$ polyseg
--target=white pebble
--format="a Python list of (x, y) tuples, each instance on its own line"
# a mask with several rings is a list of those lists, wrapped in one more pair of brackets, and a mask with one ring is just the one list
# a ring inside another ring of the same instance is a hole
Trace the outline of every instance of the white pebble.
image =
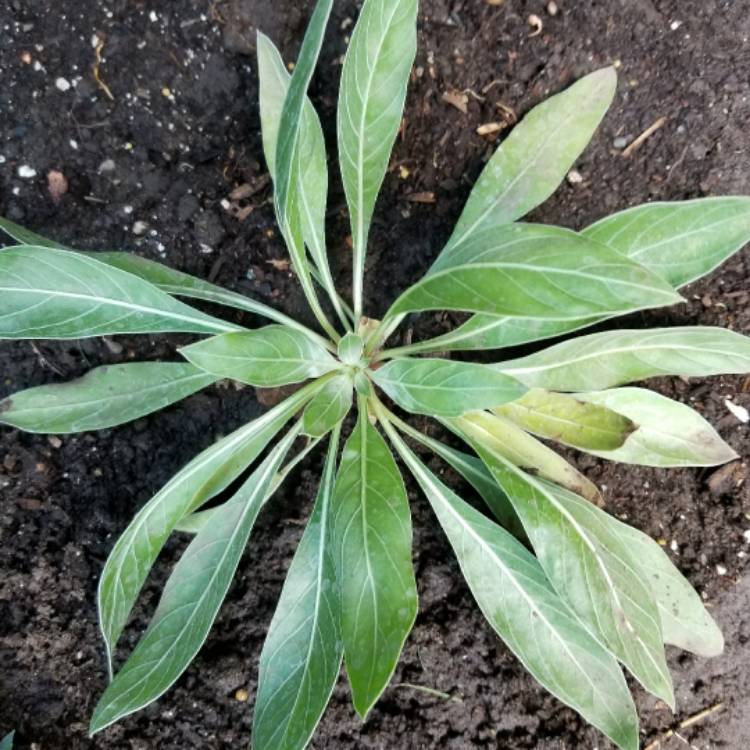
[(675, 30), (679, 29), (682, 24), (682, 21), (676, 20), (670, 24), (670, 29), (673, 31), (677, 31)]
[(750, 544), (750, 529), (749, 529), (742, 533), (746, 543)]
[(567, 175), (567, 181), (572, 185), (579, 184), (583, 182), (583, 178), (581, 174), (575, 169), (571, 169)]
[(123, 207), (123, 211), (126, 215), (130, 215), (133, 211), (133, 207), (129, 205), (127, 205)]
[(37, 171), (31, 167), (27, 165), (19, 166), (17, 172), (19, 177), (25, 179), (31, 179), (37, 176)]
[(71, 87), (70, 83), (66, 78), (60, 77), (56, 79), (55, 85), (59, 91), (63, 92), (67, 92)]
[(200, 249), (201, 253), (205, 254), (209, 254), (213, 253), (213, 248), (210, 246), (206, 244), (202, 243), (200, 243)]
[(152, 10), (149, 15), (149, 18), (151, 22), (156, 23), (158, 20), (158, 16), (156, 12)]
[(133, 225), (132, 231), (136, 235), (143, 235), (147, 231), (148, 227), (147, 223), (143, 221), (136, 221)]
[(72, 139), (69, 142), (70, 145), (73, 150), (77, 150), (78, 148), (78, 144), (76, 140)]
[(6, 160), (5, 156), (4, 155), (0, 155), (0, 164), (4, 164)]
[(729, 399), (725, 399), (725, 405), (732, 414), (742, 423), (747, 424), (750, 420), (750, 414), (745, 407), (735, 404)]
[(723, 576), (727, 574), (727, 568), (722, 565), (718, 565), (717, 564), (716, 569), (718, 575)]
[(670, 549), (674, 552), (678, 552), (679, 550), (679, 546), (676, 540), (672, 540), (670, 543)]

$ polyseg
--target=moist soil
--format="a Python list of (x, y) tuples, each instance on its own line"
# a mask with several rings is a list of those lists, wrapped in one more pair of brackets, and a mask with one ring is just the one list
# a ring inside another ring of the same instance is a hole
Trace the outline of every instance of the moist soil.
[[(254, 33), (260, 26), (294, 59), (310, 4), (286, 0), (153, 0), (5, 0), (0, 11), (0, 214), (77, 248), (131, 250), (255, 297), (305, 321), (309, 316), (276, 231), (259, 129)], [(476, 177), (496, 144), (476, 133), (483, 123), (507, 123), (589, 71), (613, 62), (620, 70), (617, 100), (592, 144), (553, 198), (533, 213), (533, 220), (579, 228), (607, 213), (647, 201), (750, 192), (750, 18), (744, 3), (725, 0), (558, 0), (554, 15), (543, 1), (424, 0), (419, 17), (419, 48), (403, 126), (377, 212), (368, 262), (367, 311), (377, 318), (397, 293), (424, 272), (447, 238)], [(313, 454), (294, 474), (263, 514), (211, 637), (178, 684), (150, 707), (89, 740), (86, 724), (106, 682), (104, 651), (97, 629), (95, 586), (107, 554), (131, 517), (167, 479), (201, 449), (261, 412), (270, 396), (223, 384), (120, 429), (56, 438), (0, 429), (0, 735), (16, 727), (18, 748), (127, 750), (247, 747), (261, 645), (314, 492), (322, 458)], [(706, 661), (669, 649), (678, 702), (677, 715), (635, 686), (645, 748), (745, 748), (750, 746), (750, 622), (748, 429), (726, 409), (726, 398), (750, 408), (750, 380), (730, 377), (705, 380), (661, 379), (652, 387), (699, 409), (743, 458), (726, 469), (663, 471), (612, 465), (577, 455), (576, 462), (603, 490), (609, 511), (659, 539), (705, 599), (727, 636), (726, 655)], [(536, 684), (483, 621), (427, 504), (407, 479), (415, 522), (414, 560), (420, 594), (420, 614), (392, 683), (364, 726), (355, 718), (343, 677), (312, 744), (317, 748), (605, 748), (609, 743)], [(185, 336), (142, 337), (76, 342), (2, 343), (0, 397), (32, 385), (72, 378), (99, 364), (134, 360), (172, 359)], [(629, 325), (704, 324), (750, 333), (750, 255), (745, 251), (687, 291), (688, 304), (630, 319)], [(336, 95), (341, 62), (358, 4), (337, 1), (312, 93), (334, 153)], [(329, 227), (332, 264), (346, 290), (350, 258), (343, 195), (333, 161)], [(122, 655), (134, 644), (185, 541), (176, 537), (161, 556), (124, 639)], [(432, 314), (411, 322), (402, 335), (421, 337), (448, 330), (452, 318)], [(626, 159), (621, 149), (662, 116), (667, 121)], [(528, 22), (532, 13), (542, 21), (540, 34)], [(441, 690), (445, 699), (405, 684)], [(230, 319), (259, 322), (225, 310)]]

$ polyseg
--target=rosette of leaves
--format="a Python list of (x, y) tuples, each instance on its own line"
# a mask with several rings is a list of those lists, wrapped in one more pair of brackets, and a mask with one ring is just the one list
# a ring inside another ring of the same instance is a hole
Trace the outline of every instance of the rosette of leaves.
[[(328, 167), (320, 121), (307, 94), (333, 1), (318, 1), (291, 75), (269, 38), (257, 37), (263, 146), (274, 186), (275, 211), (297, 277), (320, 326), (315, 332), (264, 304), (140, 257), (116, 252), (77, 253), (4, 220), (1, 227), (17, 243), (0, 251), (0, 337), (63, 339), (119, 334), (187, 333), (202, 336), (169, 362), (130, 363), (98, 368), (73, 383), (45, 385), (14, 394), (0, 404), (0, 422), (30, 432), (63, 433), (109, 428), (162, 408), (224, 378), (261, 388), (301, 384), (292, 396), (199, 454), (142, 507), (115, 545), (102, 573), (97, 604), (112, 678), (93, 712), (90, 731), (97, 732), (159, 698), (183, 673), (208, 636), (261, 510), (293, 466), (322, 440), (328, 445), (314, 508), (288, 574), (260, 659), (252, 738), (255, 750), (305, 747), (325, 708), (343, 663), (357, 714), (366, 717), (388, 684), (417, 614), (410, 509), (395, 454), (425, 492), (486, 621), (540, 684), (625, 750), (638, 748), (638, 720), (622, 669), (653, 694), (674, 707), (665, 643), (709, 657), (722, 652), (722, 635), (698, 596), (656, 542), (605, 512), (598, 488), (548, 444), (556, 443), (619, 462), (665, 467), (718, 465), (736, 456), (708, 423), (688, 406), (631, 384), (658, 376), (700, 377), (750, 371), (750, 340), (735, 332), (712, 327), (600, 330), (487, 365), (451, 359), (448, 353), (533, 345), (635, 311), (681, 303), (678, 289), (710, 272), (750, 240), (750, 198), (728, 197), (643, 205), (615, 214), (579, 231), (518, 221), (552, 193), (594, 134), (616, 92), (614, 69), (597, 70), (531, 110), (500, 145), (472, 191), (454, 232), (424, 277), (398, 297), (380, 322), (363, 317), (364, 258), (375, 204), (398, 132), (416, 46), (417, 0), (365, 0), (344, 61), (338, 112), (338, 150), (353, 239), (352, 305), (338, 293), (328, 264), (325, 228)], [(168, 579), (148, 630), (121, 665), (114, 651), (151, 567), (168, 538), (177, 532), (194, 536)], [(407, 315), (433, 310), (469, 313), (463, 324), (439, 337), (388, 349), (386, 343)], [(471, 506), (432, 472), (413, 448), (416, 442), (453, 468), (475, 488), (487, 507)], [(191, 302), (210, 302), (266, 318), (270, 324), (252, 330), (201, 311)], [(415, 429), (402, 412), (433, 417), (467, 446), (462, 451)], [(353, 408), (357, 419), (342, 446), (342, 425)]]

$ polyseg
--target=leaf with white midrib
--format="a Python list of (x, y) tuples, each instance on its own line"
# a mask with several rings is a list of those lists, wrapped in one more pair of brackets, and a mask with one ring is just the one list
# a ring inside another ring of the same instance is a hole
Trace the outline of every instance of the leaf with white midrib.
[(654, 273), (603, 245), (564, 228), (518, 223), (479, 233), (469, 240), (444, 252), (420, 281), (401, 294), (387, 314), (389, 318), (405, 313), (426, 310), (455, 310), (548, 321), (575, 321), (600, 315), (620, 314), (650, 307), (664, 306), (681, 301), (681, 297)]
[[(318, 384), (311, 384), (258, 418), (203, 451), (171, 479), (136, 515), (113, 547), (102, 572), (98, 590), (98, 604), (100, 627), (105, 642), (110, 670), (114, 650), (147, 575), (169, 535), (180, 521), (228, 485), (254, 460), (294, 413), (317, 391)], [(218, 472), (225, 473), (217, 479)]]
[(721, 374), (743, 374), (750, 371), (750, 339), (727, 329), (708, 327), (677, 327), (640, 330), (617, 330), (598, 333), (563, 342), (526, 357), (501, 363), (495, 367), (530, 386), (560, 391), (584, 391), (604, 389), (656, 376), (677, 375), (688, 377), (702, 377)]
[(416, 52), (416, 0), (366, 0), (352, 35), (342, 72), (337, 121), (339, 156), (343, 183), (351, 217), (354, 255), (354, 286), (355, 314), (360, 314), (365, 252), (375, 201), (385, 176), (391, 151), (400, 126), (409, 74)]
[(411, 559), (412, 534), (410, 513), (403, 481), (386, 443), (369, 420), (365, 403), (361, 401), (357, 426), (345, 445), (336, 481), (332, 504), (332, 523), (334, 556), (341, 593), (341, 623), (347, 673), (351, 685), (354, 706), (360, 716), (365, 717), (386, 687), (395, 669), (405, 640), (413, 625), (417, 610), (417, 593)]
[(148, 629), (123, 667), (106, 690), (94, 711), (90, 729), (92, 734), (149, 704), (166, 692), (188, 666), (203, 644), (229, 588), (258, 514), (265, 500), (273, 478), (298, 432), (298, 428), (290, 431), (224, 507), (223, 512), (212, 517), (208, 524), (197, 534), (182, 556), (166, 584), (158, 606)]
[(252, 736), (253, 750), (294, 749), (306, 746), (325, 708), (338, 676), (343, 652), (339, 626), (340, 608), (335, 569), (330, 547), (330, 506), (340, 431), (336, 428), (332, 436), (314, 509), (291, 565), (260, 658), (259, 676)]
[(475, 450), (512, 502), (543, 568), (553, 587), (594, 637), (614, 654), (648, 690), (670, 705), (674, 704), (672, 685), (665, 658), (658, 612), (651, 593), (625, 547), (618, 541), (609, 528), (606, 514), (572, 492), (524, 473), (494, 451), (490, 452), (480, 439), (469, 436), (463, 431), (460, 418), (449, 423)]
[(512, 536), (463, 501), (434, 476), (416, 457), (393, 431), (388, 430), (393, 442), (425, 493), (456, 553), (463, 575), (488, 622), (537, 680), (554, 695), (572, 707), (620, 746), (632, 750), (638, 747), (637, 716), (626, 683), (614, 657), (590, 636), (558, 598), (534, 557)]
[(0, 423), (6, 423), (27, 431), (48, 434), (64, 434), (109, 428), (141, 417), (182, 399), (215, 382), (216, 378), (187, 363), (146, 362), (104, 366), (96, 368), (77, 380), (40, 386), (15, 393), (0, 402)]
[(83, 338), (102, 335), (171, 332), (216, 333), (239, 330), (238, 326), (231, 325), (188, 307), (142, 279), (82, 254), (48, 247), (18, 245), (0, 251), (0, 338)]
[(339, 364), (325, 348), (298, 330), (286, 326), (271, 325), (251, 331), (227, 334), (205, 339), (181, 349), (180, 353), (194, 365), (217, 376), (229, 378), (258, 387), (273, 387), (301, 382), (307, 379), (321, 376), (338, 368)]
[(526, 387), (510, 377), (500, 379), (493, 377), (493, 370), (482, 364), (449, 361), (440, 359), (411, 359), (403, 358), (392, 360), (372, 372), (372, 380), (403, 408), (414, 413), (433, 415), (457, 416), (466, 412), (496, 406), (518, 398), (526, 392)]

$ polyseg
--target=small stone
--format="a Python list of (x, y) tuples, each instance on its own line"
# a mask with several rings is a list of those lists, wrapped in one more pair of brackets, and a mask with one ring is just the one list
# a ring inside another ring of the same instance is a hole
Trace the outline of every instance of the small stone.
[(149, 18), (152, 23), (156, 23), (158, 20), (158, 16), (156, 12), (152, 10), (149, 15)]
[(148, 229), (148, 223), (139, 220), (134, 223), (132, 229), (133, 234), (140, 236), (146, 233)]
[(621, 136), (614, 139), (613, 144), (614, 148), (621, 150), (626, 147), (628, 142), (626, 138)]
[(743, 533), (743, 537), (746, 543), (750, 544), (750, 529), (749, 529), (744, 532)]
[(575, 169), (571, 169), (567, 175), (567, 180), (571, 185), (575, 185), (579, 184), (583, 182), (583, 178), (581, 174)]
[(550, 0), (547, 5), (546, 9), (548, 14), (553, 17), (557, 15), (559, 10), (557, 4), (554, 0)]
[(247, 690), (243, 688), (239, 688), (235, 693), (235, 699), (240, 702), (246, 702), (249, 698), (249, 694)]
[(62, 92), (66, 92), (71, 89), (71, 84), (66, 78), (62, 77), (58, 77), (55, 82), (56, 88)]
[(48, 442), (53, 448), (58, 449), (63, 446), (62, 440), (57, 436), (52, 435), (48, 437)]
[(113, 172), (116, 167), (114, 160), (110, 159), (106, 159), (100, 164), (98, 168), (98, 172), (101, 173)]
[(671, 22), (670, 27), (671, 30), (674, 31), (678, 30), (682, 24), (682, 21), (676, 20)]
[(718, 575), (723, 576), (727, 574), (727, 568), (724, 566), (720, 564), (716, 566), (716, 570)]
[(37, 171), (31, 167), (27, 165), (23, 165), (18, 167), (17, 173), (20, 178), (27, 179), (32, 179), (37, 176)]

